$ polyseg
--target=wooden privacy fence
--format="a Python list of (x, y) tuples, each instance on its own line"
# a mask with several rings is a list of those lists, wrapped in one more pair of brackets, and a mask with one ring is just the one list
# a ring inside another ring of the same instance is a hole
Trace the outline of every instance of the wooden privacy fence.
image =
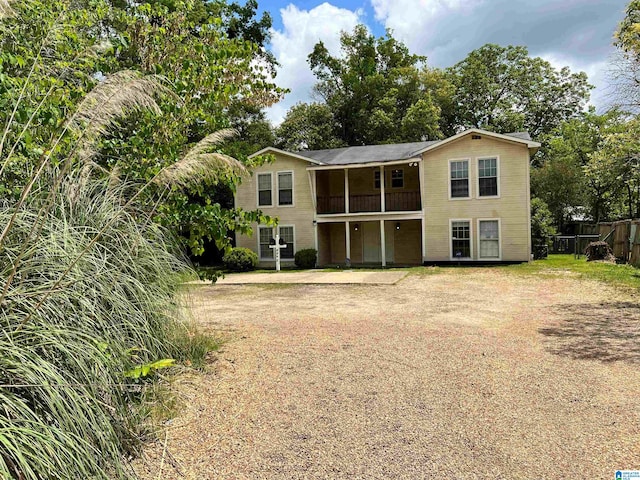
[(625, 220), (614, 222), (601, 223), (598, 225), (599, 229), (600, 238), (605, 241), (612, 247), (614, 256), (619, 260), (640, 267), (640, 219), (633, 220)]

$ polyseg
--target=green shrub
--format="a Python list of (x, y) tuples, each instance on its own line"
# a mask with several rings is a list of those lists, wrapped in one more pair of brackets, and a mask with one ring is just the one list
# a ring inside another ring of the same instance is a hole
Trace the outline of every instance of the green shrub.
[(226, 268), (231, 271), (240, 272), (255, 270), (258, 264), (258, 257), (256, 253), (249, 249), (240, 247), (233, 248), (223, 256), (223, 261)]
[(308, 269), (316, 267), (317, 255), (317, 251), (314, 249), (302, 249), (295, 253), (294, 261), (296, 265), (300, 268)]

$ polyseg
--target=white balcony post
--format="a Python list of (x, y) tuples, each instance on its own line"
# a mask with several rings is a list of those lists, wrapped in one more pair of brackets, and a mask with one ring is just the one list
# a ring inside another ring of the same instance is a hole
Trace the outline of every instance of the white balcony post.
[(424, 182), (425, 184), (424, 171), (424, 165), (422, 160), (418, 160), (419, 174), (419, 182), (420, 192), (421, 206), (421, 210), (424, 211), (425, 209), (425, 187)]
[(421, 228), (422, 250), (422, 261), (425, 262), (427, 254), (426, 249), (427, 251), (426, 238), (425, 225), (425, 221), (424, 214), (421, 219)]
[(384, 220), (380, 220), (380, 227), (381, 249), (381, 254), (382, 258), (381, 259), (382, 267), (386, 267), (386, 249), (385, 228), (385, 222)]
[(349, 170), (345, 168), (344, 171), (344, 178), (345, 184), (344, 188), (345, 192), (345, 213), (349, 213), (349, 173), (348, 175)]
[(382, 164), (380, 167), (380, 178), (381, 206), (381, 212), (385, 212), (386, 211), (385, 198), (385, 178), (384, 167)]
[(345, 228), (346, 250), (346, 262), (345, 262), (349, 267), (351, 263), (351, 259), (350, 238), (350, 222), (346, 220), (345, 224)]

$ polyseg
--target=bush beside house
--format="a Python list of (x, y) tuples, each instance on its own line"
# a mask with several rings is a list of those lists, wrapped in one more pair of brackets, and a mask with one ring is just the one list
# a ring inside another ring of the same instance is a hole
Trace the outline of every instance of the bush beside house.
[(295, 253), (294, 260), (296, 266), (300, 268), (307, 269), (313, 268), (316, 266), (317, 256), (317, 251), (314, 249), (303, 249)]
[(255, 270), (258, 264), (258, 258), (257, 254), (248, 248), (237, 247), (232, 249), (224, 255), (223, 260), (225, 267), (229, 270), (235, 272), (243, 272)]

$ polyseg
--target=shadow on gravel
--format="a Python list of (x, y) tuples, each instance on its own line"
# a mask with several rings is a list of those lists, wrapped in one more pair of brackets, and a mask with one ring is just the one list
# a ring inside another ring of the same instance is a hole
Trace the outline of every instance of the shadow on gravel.
[(545, 336), (545, 348), (551, 353), (576, 359), (592, 359), (606, 362), (619, 361), (634, 363), (640, 363), (640, 305), (629, 302), (606, 302), (598, 304), (565, 304), (556, 308), (555, 312), (564, 317), (556, 325), (540, 328), (538, 332)]

